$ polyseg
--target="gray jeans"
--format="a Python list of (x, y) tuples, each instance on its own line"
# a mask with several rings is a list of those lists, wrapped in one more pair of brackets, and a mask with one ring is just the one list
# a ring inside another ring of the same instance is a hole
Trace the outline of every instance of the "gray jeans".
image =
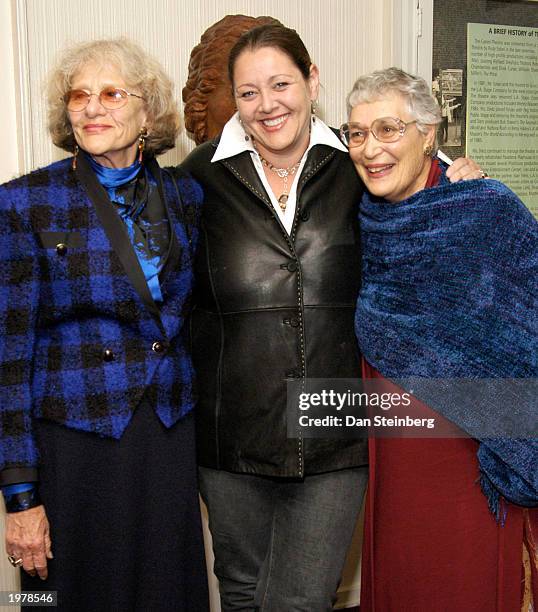
[(366, 487), (368, 475), (367, 466), (308, 476), (299, 481), (233, 473), (199, 467), (200, 491), (209, 511), (209, 526), (212, 534), (215, 557), (214, 571), (219, 580), (222, 611), (265, 612), (324, 612), (332, 610), (340, 577)]

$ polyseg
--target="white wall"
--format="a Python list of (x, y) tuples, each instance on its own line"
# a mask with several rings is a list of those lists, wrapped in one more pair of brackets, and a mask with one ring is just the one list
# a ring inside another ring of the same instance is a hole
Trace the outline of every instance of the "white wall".
[[(27, 171), (65, 155), (51, 144), (44, 127), (46, 110), (43, 103), (42, 84), (58, 50), (71, 42), (109, 36), (126, 35), (135, 39), (162, 61), (166, 69), (176, 82), (178, 98), (186, 80), (189, 53), (206, 28), (227, 14), (271, 15), (299, 31), (313, 58), (320, 68), (322, 87), (319, 99), (321, 114), (330, 124), (339, 125), (345, 118), (345, 95), (358, 75), (385, 65), (390, 60), (391, 0), (287, 0), (89, 0), (14, 0), (19, 31), (20, 58), (28, 62), (21, 64), (22, 123), (18, 126), (27, 136), (29, 146), (25, 148), (21, 171)], [(192, 141), (183, 133), (176, 149), (164, 158), (164, 162), (177, 163), (192, 149)]]
[(12, 29), (12, 8), (10, 0), (0, 0), (0, 82), (2, 86), (0, 98), (0, 184), (16, 175), (19, 169), (18, 158), (17, 129), (15, 93), (14, 50), (14, 39)]

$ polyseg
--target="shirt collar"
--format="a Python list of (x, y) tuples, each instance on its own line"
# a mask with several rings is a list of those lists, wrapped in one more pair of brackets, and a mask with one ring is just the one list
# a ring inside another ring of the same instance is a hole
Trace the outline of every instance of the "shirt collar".
[[(219, 144), (215, 153), (211, 160), (212, 163), (235, 156), (245, 151), (255, 152), (251, 139), (246, 140), (246, 134), (239, 120), (237, 111), (223, 128)], [(347, 153), (348, 149), (325, 123), (316, 117), (311, 123), (310, 143), (307, 152), (316, 145), (326, 145)]]

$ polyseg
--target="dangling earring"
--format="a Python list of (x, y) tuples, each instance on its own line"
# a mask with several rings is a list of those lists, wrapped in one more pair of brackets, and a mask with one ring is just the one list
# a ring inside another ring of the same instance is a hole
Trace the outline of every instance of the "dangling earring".
[(79, 152), (79, 146), (77, 145), (75, 145), (72, 161), (72, 170), (76, 170), (77, 164), (77, 156)]
[(148, 135), (148, 132), (146, 127), (145, 126), (141, 128), (139, 136), (138, 146), (139, 154), (138, 159), (139, 163), (142, 163), (143, 159), (143, 154), (145, 147), (145, 141)]
[(314, 124), (316, 120), (317, 106), (317, 102), (316, 100), (312, 100), (311, 103), (311, 111), (312, 121)]
[(250, 139), (249, 135), (247, 134), (242, 120), (241, 117), (238, 117), (239, 122), (242, 128), (245, 133), (244, 138), (245, 141), (249, 141)]
[(430, 156), (432, 155), (433, 147), (430, 145), (426, 145), (424, 148), (424, 155), (426, 156)]

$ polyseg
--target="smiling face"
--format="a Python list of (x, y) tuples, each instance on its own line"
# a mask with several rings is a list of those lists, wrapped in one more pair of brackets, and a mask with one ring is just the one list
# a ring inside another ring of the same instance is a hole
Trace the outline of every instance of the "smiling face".
[[(349, 153), (356, 168), (366, 187), (372, 194), (392, 202), (402, 201), (425, 187), (432, 159), (423, 152), (427, 145), (433, 146), (436, 128), (432, 126), (426, 135), (417, 130), (416, 124), (407, 125), (404, 135), (394, 143), (380, 143), (370, 132), (363, 145), (349, 149)], [(386, 117), (398, 118), (405, 122), (413, 121), (404, 99), (398, 94), (383, 96), (383, 99), (368, 103), (360, 103), (352, 109), (348, 122), (358, 123), (362, 127), (369, 128), (375, 119)]]
[[(69, 117), (77, 144), (103, 166), (120, 168), (130, 166), (135, 159), (140, 131), (144, 126), (148, 127), (144, 101), (133, 96), (129, 96), (126, 105), (118, 109), (108, 110), (100, 103), (98, 95), (92, 95), (88, 105), (83, 111), (68, 111)], [(105, 87), (118, 87), (135, 94), (141, 92), (132, 90), (124, 81), (118, 69), (109, 65), (99, 66), (90, 62), (75, 74), (72, 80), (71, 89), (78, 89), (97, 94)]]
[(277, 48), (271, 47), (263, 47), (253, 50), (245, 50), (237, 58), (234, 68), (234, 92), (236, 103), (245, 131), (253, 137), (261, 154), (277, 165), (288, 166), (296, 163), (307, 149), (309, 141), (311, 102), (317, 98), (319, 83), (318, 70), (315, 65), (311, 65), (309, 78), (305, 79), (300, 70), (289, 56)]

